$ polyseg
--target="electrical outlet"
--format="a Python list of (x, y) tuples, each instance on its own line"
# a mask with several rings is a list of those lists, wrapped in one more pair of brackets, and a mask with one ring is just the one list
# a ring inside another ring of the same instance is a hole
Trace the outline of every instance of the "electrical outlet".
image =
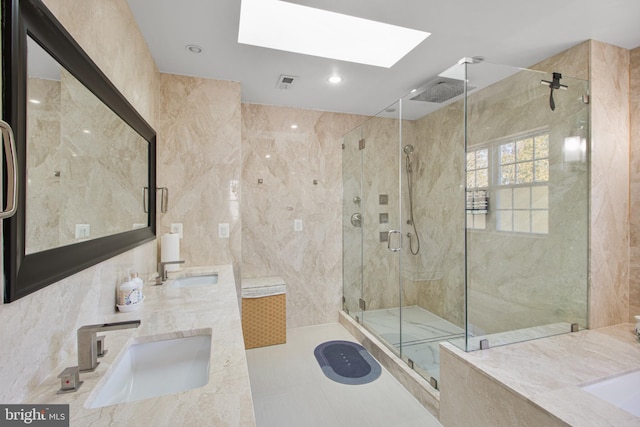
[(230, 232), (229, 223), (219, 223), (218, 226), (218, 237), (221, 238), (229, 238), (230, 236)]
[(75, 227), (75, 238), (77, 239), (88, 238), (90, 235), (90, 224), (76, 224)]
[(302, 219), (294, 219), (294, 231), (296, 231), (298, 232), (303, 230), (303, 223)]
[(171, 223), (170, 226), (170, 233), (175, 234), (179, 234), (179, 236), (182, 240), (183, 236), (183, 224), (181, 223)]

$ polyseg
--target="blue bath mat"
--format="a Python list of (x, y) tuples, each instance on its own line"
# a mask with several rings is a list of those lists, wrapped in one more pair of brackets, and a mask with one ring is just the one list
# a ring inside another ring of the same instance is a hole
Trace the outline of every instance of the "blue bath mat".
[(347, 341), (328, 341), (317, 346), (313, 352), (324, 374), (332, 380), (343, 384), (356, 385), (365, 384), (376, 380), (381, 374), (381, 368), (377, 361), (370, 355), (366, 349), (359, 344)]

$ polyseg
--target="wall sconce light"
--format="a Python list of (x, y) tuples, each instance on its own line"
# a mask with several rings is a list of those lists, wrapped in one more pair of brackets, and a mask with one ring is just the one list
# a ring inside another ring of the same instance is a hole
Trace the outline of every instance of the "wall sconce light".
[(564, 137), (563, 151), (564, 163), (582, 162), (586, 162), (586, 139), (580, 136)]

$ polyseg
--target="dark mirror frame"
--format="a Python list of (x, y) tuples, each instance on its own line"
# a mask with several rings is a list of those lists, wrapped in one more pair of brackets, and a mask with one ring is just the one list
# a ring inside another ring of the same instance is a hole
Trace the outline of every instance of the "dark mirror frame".
[[(147, 227), (34, 253), (25, 254), (26, 170), (27, 58), (27, 34), (35, 41), (88, 89), (148, 142), (148, 188), (156, 189), (156, 133), (84, 51), (40, 0), (2, 0), (2, 106), (3, 118), (14, 130), (18, 159), (18, 210), (14, 216), (3, 221), (3, 251), (5, 289), (4, 302), (11, 302), (94, 265), (156, 238), (156, 191), (148, 191), (148, 216)], [(7, 178), (3, 177), (3, 187), (6, 192)], [(144, 197), (142, 187), (139, 196)]]

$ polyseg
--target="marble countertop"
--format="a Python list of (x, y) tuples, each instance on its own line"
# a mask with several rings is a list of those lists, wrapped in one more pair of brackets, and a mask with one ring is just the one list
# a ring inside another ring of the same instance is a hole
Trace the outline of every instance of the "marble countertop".
[(454, 354), (472, 367), (484, 373), (525, 398), (543, 410), (574, 426), (640, 426), (640, 419), (629, 413), (581, 389), (582, 386), (640, 369), (640, 346), (633, 331), (635, 324), (627, 323), (609, 327), (572, 333), (480, 351), (467, 353), (448, 343), (441, 344), (444, 350)]
[[(219, 275), (218, 283), (210, 286), (189, 288), (169, 288), (170, 281), (161, 286), (144, 285), (145, 300), (140, 310), (128, 313), (114, 313), (113, 318), (102, 319), (105, 323), (141, 319), (140, 328), (103, 333), (106, 337), (105, 347), (109, 350), (94, 372), (80, 374), (80, 378), (84, 383), (77, 392), (66, 394), (55, 394), (60, 387), (59, 372), (52, 373), (35, 391), (28, 399), (29, 404), (70, 404), (71, 425), (94, 426), (140, 426), (144, 425), (167, 426), (255, 426), (254, 412), (233, 271), (231, 265), (221, 265), (170, 273), (170, 278), (193, 273), (217, 271)], [(201, 388), (139, 401), (93, 409), (84, 406), (93, 399), (96, 387), (120, 352), (137, 338), (167, 334), (179, 336), (179, 332), (206, 328), (212, 329), (212, 342), (209, 383)], [(77, 356), (73, 353), (65, 366), (77, 366)]]

